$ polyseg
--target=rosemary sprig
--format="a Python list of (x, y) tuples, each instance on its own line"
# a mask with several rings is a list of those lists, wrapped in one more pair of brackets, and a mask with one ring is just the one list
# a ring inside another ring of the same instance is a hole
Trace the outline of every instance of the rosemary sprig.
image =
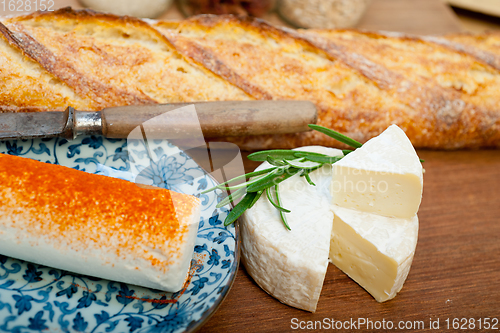
[[(279, 212), (285, 228), (291, 230), (287, 222), (285, 214), (290, 212), (290, 210), (283, 208), (281, 203), (278, 184), (297, 174), (304, 177), (310, 185), (315, 186), (309, 174), (327, 164), (334, 164), (350, 153), (355, 150), (342, 150), (344, 156), (336, 156), (334, 157), (323, 154), (305, 151), (287, 150), (267, 150), (249, 154), (248, 158), (253, 161), (268, 162), (272, 167), (261, 170), (248, 173), (237, 177), (202, 192), (202, 194), (219, 189), (222, 190), (237, 190), (219, 202), (217, 206), (219, 208), (242, 197), (241, 201), (235, 205), (224, 221), (224, 225), (228, 226), (238, 219), (246, 210), (252, 208), (265, 191), (268, 200)], [(314, 130), (318, 131), (354, 148), (359, 148), (363, 145), (355, 140), (335, 131), (319, 125), (310, 124), (309, 127)], [(228, 186), (230, 184), (243, 179), (246, 181), (238, 185)], [(271, 190), (274, 186), (274, 199), (272, 190)]]

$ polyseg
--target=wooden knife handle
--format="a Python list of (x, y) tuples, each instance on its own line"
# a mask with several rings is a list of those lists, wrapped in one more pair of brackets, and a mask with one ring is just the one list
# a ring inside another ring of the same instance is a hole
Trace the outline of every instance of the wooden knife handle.
[[(105, 136), (111, 138), (126, 138), (133, 129), (149, 120), (166, 112), (174, 110), (184, 106), (195, 105), (199, 121), (205, 138), (209, 138), (229, 136), (240, 136), (291, 133), (309, 131), (308, 124), (315, 124), (317, 120), (317, 113), (315, 105), (308, 101), (283, 101), (228, 101), (162, 104), (154, 105), (126, 106), (109, 108), (102, 110), (102, 131)], [(148, 131), (156, 133), (156, 137), (161, 138), (162, 133), (166, 133), (168, 138), (172, 138), (172, 132), (181, 131), (183, 126), (190, 127), (198, 124), (192, 124), (192, 119), (188, 120), (178, 119), (173, 126), (171, 121), (162, 121), (163, 116), (147, 124)]]

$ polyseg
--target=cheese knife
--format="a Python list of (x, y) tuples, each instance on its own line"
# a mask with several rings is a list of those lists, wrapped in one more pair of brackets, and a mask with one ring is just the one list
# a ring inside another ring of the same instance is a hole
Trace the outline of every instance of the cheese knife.
[[(149, 105), (110, 107), (97, 112), (79, 111), (69, 107), (64, 111), (0, 113), (0, 140), (17, 139), (61, 137), (72, 139), (79, 135), (103, 135), (109, 138), (126, 138), (132, 130), (149, 120), (170, 111), (189, 105), (195, 106), (203, 134), (205, 138), (270, 134), (277, 134), (301, 132), (309, 130), (308, 124), (317, 122), (317, 111), (315, 105), (308, 101), (283, 101), (226, 101), (164, 104)], [(173, 125), (171, 121), (161, 122), (162, 117), (158, 117), (158, 121), (154, 121), (155, 133), (165, 133), (172, 139), (172, 132), (182, 131), (183, 127), (193, 127), (192, 119), (188, 121), (180, 119)]]

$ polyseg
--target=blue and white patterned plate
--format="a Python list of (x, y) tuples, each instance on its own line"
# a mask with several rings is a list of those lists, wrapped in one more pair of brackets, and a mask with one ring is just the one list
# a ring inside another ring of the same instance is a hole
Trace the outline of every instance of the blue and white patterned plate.
[(149, 141), (149, 151), (153, 156), (149, 157), (143, 140), (135, 142), (128, 148), (126, 140), (115, 140), (94, 136), (68, 141), (63, 138), (9, 141), (0, 142), (0, 153), (17, 155), (55, 164), (60, 164), (87, 172), (127, 179), (138, 173), (152, 184), (184, 193), (196, 195), (202, 200), (202, 216), (197, 237), (190, 282), (185, 290), (174, 294), (76, 274), (33, 264), (0, 255), (0, 332), (14, 332), (18, 333), (38, 331), (53, 332), (168, 332), (195, 331), (210, 318), (227, 294), (234, 280), (239, 262), (239, 243), (237, 226), (224, 227), (223, 222), (228, 212), (226, 208), (218, 209), (214, 206), (222, 199), (213, 192), (203, 195), (198, 194), (203, 190), (216, 185), (216, 181), (189, 157), (174, 146), (162, 141)]

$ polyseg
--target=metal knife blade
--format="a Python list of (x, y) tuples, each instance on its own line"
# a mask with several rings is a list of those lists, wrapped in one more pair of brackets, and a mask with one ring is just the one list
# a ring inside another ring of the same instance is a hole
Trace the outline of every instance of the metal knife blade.
[(65, 133), (65, 129), (68, 119), (68, 112), (52, 111), (47, 112), (30, 113), (0, 113), (0, 139), (17, 139), (40, 138), (60, 136), (69, 137), (72, 133)]

